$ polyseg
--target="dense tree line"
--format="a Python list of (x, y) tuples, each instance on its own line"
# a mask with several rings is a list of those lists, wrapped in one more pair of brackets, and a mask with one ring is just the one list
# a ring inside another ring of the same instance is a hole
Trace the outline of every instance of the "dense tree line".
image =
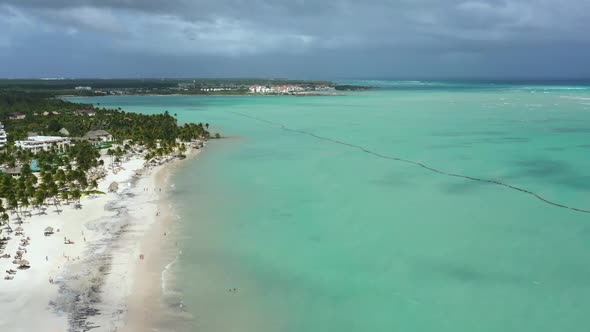
[(101, 89), (105, 90), (114, 89), (141, 89), (145, 90), (170, 88), (177, 87), (179, 83), (190, 84), (207, 87), (224, 86), (247, 86), (257, 84), (265, 85), (272, 84), (276, 85), (287, 84), (294, 84), (315, 86), (316, 85), (329, 85), (333, 87), (334, 83), (326, 81), (311, 81), (280, 79), (190, 79), (186, 80), (170, 79), (68, 79), (58, 80), (16, 79), (4, 80), (0, 79), (0, 90), (5, 89), (24, 91), (45, 91), (54, 93), (75, 92), (74, 88), (78, 86), (90, 86), (95, 89)]
[[(8, 222), (8, 211), (12, 211), (20, 219), (36, 209), (43, 214), (47, 205), (53, 205), (58, 212), (62, 202), (79, 202), (82, 195), (97, 189), (95, 178), (90, 173), (103, 165), (98, 148), (87, 141), (80, 141), (74, 144), (61, 147), (54, 146), (45, 151), (34, 153), (29, 150), (16, 148), (13, 142), (26, 137), (27, 132), (32, 131), (47, 135), (59, 135), (58, 131), (62, 128), (66, 128), (72, 136), (83, 136), (87, 131), (103, 129), (109, 132), (120, 144), (107, 151), (112, 164), (119, 162), (121, 157), (138, 145), (147, 148), (146, 160), (176, 153), (182, 156), (187, 148), (182, 142), (209, 138), (208, 124), (198, 124), (190, 123), (179, 126), (175, 117), (166, 112), (162, 114), (148, 115), (125, 112), (121, 110), (96, 109), (91, 105), (77, 104), (53, 98), (51, 94), (19, 92), (0, 92), (0, 120), (5, 126), (10, 143), (0, 150), (0, 163), (5, 170), (13, 168), (21, 171), (17, 177), (7, 173), (0, 174), (0, 225)], [(95, 116), (78, 115), (75, 111), (80, 109), (92, 109), (96, 112)], [(9, 119), (9, 114), (20, 112), (27, 115), (25, 119), (16, 120)], [(39, 168), (35, 174), (31, 168), (33, 164)], [(45, 117), (44, 112), (51, 113)]]
[[(120, 109), (111, 110), (97, 108), (89, 104), (79, 104), (53, 98), (51, 94), (40, 92), (17, 92), (0, 92), (0, 120), (9, 134), (8, 139), (12, 141), (26, 138), (27, 132), (33, 132), (48, 135), (60, 135), (59, 130), (64, 127), (71, 136), (81, 137), (89, 131), (102, 129), (107, 131), (120, 140), (131, 139), (137, 142), (149, 143), (158, 140), (173, 141), (178, 138), (186, 141), (200, 137), (209, 137), (208, 126), (201, 124), (186, 124), (178, 127), (176, 118), (168, 113), (149, 115), (125, 112)], [(26, 115), (26, 119), (16, 120), (10, 120), (9, 115), (18, 112)], [(96, 112), (95, 116), (80, 115), (75, 112), (82, 109), (92, 110)]]
[[(0, 203), (0, 221), (8, 221), (7, 209), (13, 211), (19, 219), (28, 214), (31, 208), (37, 209), (40, 213), (44, 211), (44, 206), (51, 203), (58, 212), (62, 202), (79, 201), (82, 195), (90, 190), (96, 189), (97, 183), (95, 179), (89, 179), (87, 172), (94, 167), (100, 166), (102, 162), (98, 160), (99, 154), (92, 144), (84, 141), (61, 150), (54, 148), (33, 154), (29, 151), (16, 149), (10, 146), (4, 149), (0, 155), (1, 163), (15, 165), (20, 162), (20, 175), (16, 177), (6, 173), (0, 175), (0, 196), (7, 205)], [(36, 158), (40, 170), (38, 175), (33, 174), (29, 162), (32, 158)]]

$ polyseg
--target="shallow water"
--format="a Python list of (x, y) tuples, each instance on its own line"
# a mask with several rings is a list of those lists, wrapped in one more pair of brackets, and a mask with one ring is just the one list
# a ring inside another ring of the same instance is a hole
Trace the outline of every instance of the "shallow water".
[(236, 114), (245, 114), (307, 132), (357, 145), (384, 155), (417, 161), (444, 171), (503, 182), (535, 192), (550, 201), (590, 211), (590, 88), (562, 86), (369, 82), (386, 89), (334, 97), (108, 97), (89, 100), (131, 111), (151, 113), (167, 110), (178, 115), (180, 121), (207, 122), (230, 139), (212, 141), (205, 152), (175, 175), (175, 202), (182, 220), (182, 254), (172, 270), (175, 275), (171, 289), (181, 291), (184, 308), (191, 315), (190, 330), (212, 331), (586, 331), (590, 321), (590, 266), (586, 257), (590, 244), (590, 214), (555, 207), (524, 193), (504, 187), (437, 174), (417, 166), (367, 154), (359, 150)]

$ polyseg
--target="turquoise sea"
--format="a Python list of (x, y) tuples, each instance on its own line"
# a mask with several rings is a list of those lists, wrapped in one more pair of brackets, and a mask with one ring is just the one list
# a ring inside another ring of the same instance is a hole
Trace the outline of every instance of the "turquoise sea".
[[(387, 158), (404, 158), (445, 172), (501, 182), (529, 191), (555, 203), (590, 211), (590, 87), (570, 84), (514, 84), (364, 81), (355, 83), (378, 87), (370, 92), (351, 92), (341, 97), (109, 97), (84, 100), (140, 113), (176, 112), (180, 121), (208, 122), (213, 130), (229, 138), (212, 141), (198, 159), (185, 164), (174, 178), (174, 203), (181, 219), (179, 227), (181, 254), (173, 267), (170, 287), (189, 317), (167, 328), (178, 331), (288, 331), (389, 331), (505, 331), (588, 331), (590, 324), (590, 214), (552, 205), (524, 192), (494, 184), (441, 174), (425, 168)], [(381, 157), (324, 138), (359, 146)]]

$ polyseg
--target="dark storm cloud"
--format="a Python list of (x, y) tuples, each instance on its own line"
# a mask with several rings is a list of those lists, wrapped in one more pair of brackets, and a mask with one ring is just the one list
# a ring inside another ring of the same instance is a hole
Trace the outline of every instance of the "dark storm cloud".
[[(509, 59), (530, 60), (516, 69), (525, 73), (542, 70), (574, 74), (582, 70), (574, 66), (590, 52), (589, 38), (583, 31), (590, 31), (590, 2), (583, 0), (550, 1), (546, 0), (486, 0), (476, 1), (454, 0), (377, 0), (357, 1), (253, 0), (249, 1), (235, 0), (200, 1), (180, 0), (157, 1), (153, 0), (0, 0), (0, 48), (26, 51), (33, 48), (30, 44), (42, 38), (56, 38), (56, 43), (79, 43), (81, 48), (90, 40), (104, 52), (125, 57), (140, 54), (147, 62), (150, 57), (209, 56), (227, 57), (225, 64), (236, 62), (238, 57), (250, 62), (262, 72), (274, 62), (277, 55), (288, 61), (301, 56), (325, 61), (325, 75), (333, 75), (333, 63), (339, 63), (352, 73), (412, 74), (419, 70), (441, 71), (444, 66), (449, 73), (460, 71), (493, 72), (501, 65), (511, 65)], [(561, 71), (551, 62), (567, 63)]]

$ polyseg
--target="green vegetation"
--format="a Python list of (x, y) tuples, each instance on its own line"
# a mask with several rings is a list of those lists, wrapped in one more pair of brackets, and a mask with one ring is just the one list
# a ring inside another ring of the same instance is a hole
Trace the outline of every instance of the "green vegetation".
[[(176, 119), (167, 112), (156, 115), (147, 115), (125, 112), (120, 109), (112, 110), (94, 108), (91, 104), (77, 104), (54, 98), (49, 93), (39, 92), (18, 92), (0, 92), (0, 119), (9, 135), (9, 140), (13, 141), (26, 138), (28, 131), (46, 135), (63, 136), (58, 131), (65, 127), (71, 137), (80, 137), (89, 131), (102, 129), (106, 130), (119, 140), (131, 139), (139, 143), (152, 143), (157, 140), (172, 141), (178, 138), (184, 141), (188, 141), (201, 137), (208, 137), (209, 134), (203, 124), (186, 124), (178, 127)], [(9, 115), (17, 112), (27, 115), (23, 120), (10, 120)], [(80, 115), (75, 112), (82, 109), (95, 111), (95, 116)]]
[(347, 85), (336, 85), (335, 88), (335, 90), (340, 91), (364, 91), (372, 89), (370, 88), (372, 87), (365, 86)]
[[(142, 95), (151, 94), (159, 94), (166, 95), (173, 94), (196, 95), (240, 95), (249, 93), (248, 88), (252, 85), (298, 85), (312, 89), (321, 86), (335, 86), (333, 82), (323, 81), (311, 81), (280, 79), (255, 79), (250, 79), (54, 79), (48, 80), (16, 79), (0, 79), (0, 91), (18, 91), (44, 93), (54, 95), (99, 96), (107, 94)], [(91, 87), (91, 90), (76, 90), (76, 87)]]
[[(37, 154), (42, 171), (37, 175), (33, 174), (27, 162), (23, 163), (20, 170), (20, 176), (16, 177), (9, 174), (2, 174), (0, 178), (0, 195), (8, 204), (8, 208), (17, 214), (17, 220), (30, 213), (29, 207), (34, 207), (42, 213), (46, 204), (53, 204), (58, 212), (60, 201), (77, 201), (78, 206), (82, 190), (91, 190), (97, 187), (96, 179), (89, 179), (87, 174), (91, 168), (99, 165), (97, 153), (89, 143), (83, 142), (69, 148), (66, 155), (58, 155), (57, 151), (53, 150)], [(2, 159), (14, 163), (10, 156), (20, 151), (8, 147), (1, 155)], [(19, 154), (19, 160), (26, 160), (27, 155)]]
[(13, 91), (17, 90), (24, 91), (45, 91), (56, 92), (69, 90), (74, 91), (75, 87), (82, 86), (90, 86), (96, 89), (144, 88), (146, 89), (159, 88), (164, 88), (176, 85), (184, 80), (149, 79), (54, 79), (50, 80), (28, 79), (0, 79), (0, 89)]
[[(80, 199), (83, 194), (97, 193), (97, 180), (104, 175), (106, 167), (116, 168), (127, 155), (140, 154), (147, 160), (168, 156), (184, 157), (189, 142), (209, 140), (208, 124), (194, 123), (178, 125), (176, 118), (166, 112), (162, 114), (148, 115), (124, 112), (120, 109), (100, 109), (88, 104), (77, 104), (54, 98), (53, 94), (48, 92), (0, 91), (0, 120), (7, 131), (9, 143), (0, 152), (0, 225), (8, 223), (8, 210), (16, 214), (18, 220), (31, 213), (31, 209), (37, 209), (39, 213), (44, 213), (46, 205), (53, 205), (58, 212), (62, 202), (73, 202), (80, 208)], [(40, 135), (64, 136), (59, 130), (66, 128), (70, 136), (83, 137), (88, 131), (105, 130), (115, 138), (113, 142), (94, 141), (82, 138), (62, 147), (52, 146), (46, 151), (41, 150), (36, 153), (26, 149), (17, 148), (14, 141), (27, 138), (27, 132), (34, 132)], [(100, 159), (101, 149), (110, 157), (110, 165), (104, 165), (107, 158)], [(11, 119), (10, 115), (16, 112), (24, 114), (25, 119)], [(93, 115), (78, 113), (80, 109), (90, 110)], [(38, 172), (32, 172), (32, 164)]]

